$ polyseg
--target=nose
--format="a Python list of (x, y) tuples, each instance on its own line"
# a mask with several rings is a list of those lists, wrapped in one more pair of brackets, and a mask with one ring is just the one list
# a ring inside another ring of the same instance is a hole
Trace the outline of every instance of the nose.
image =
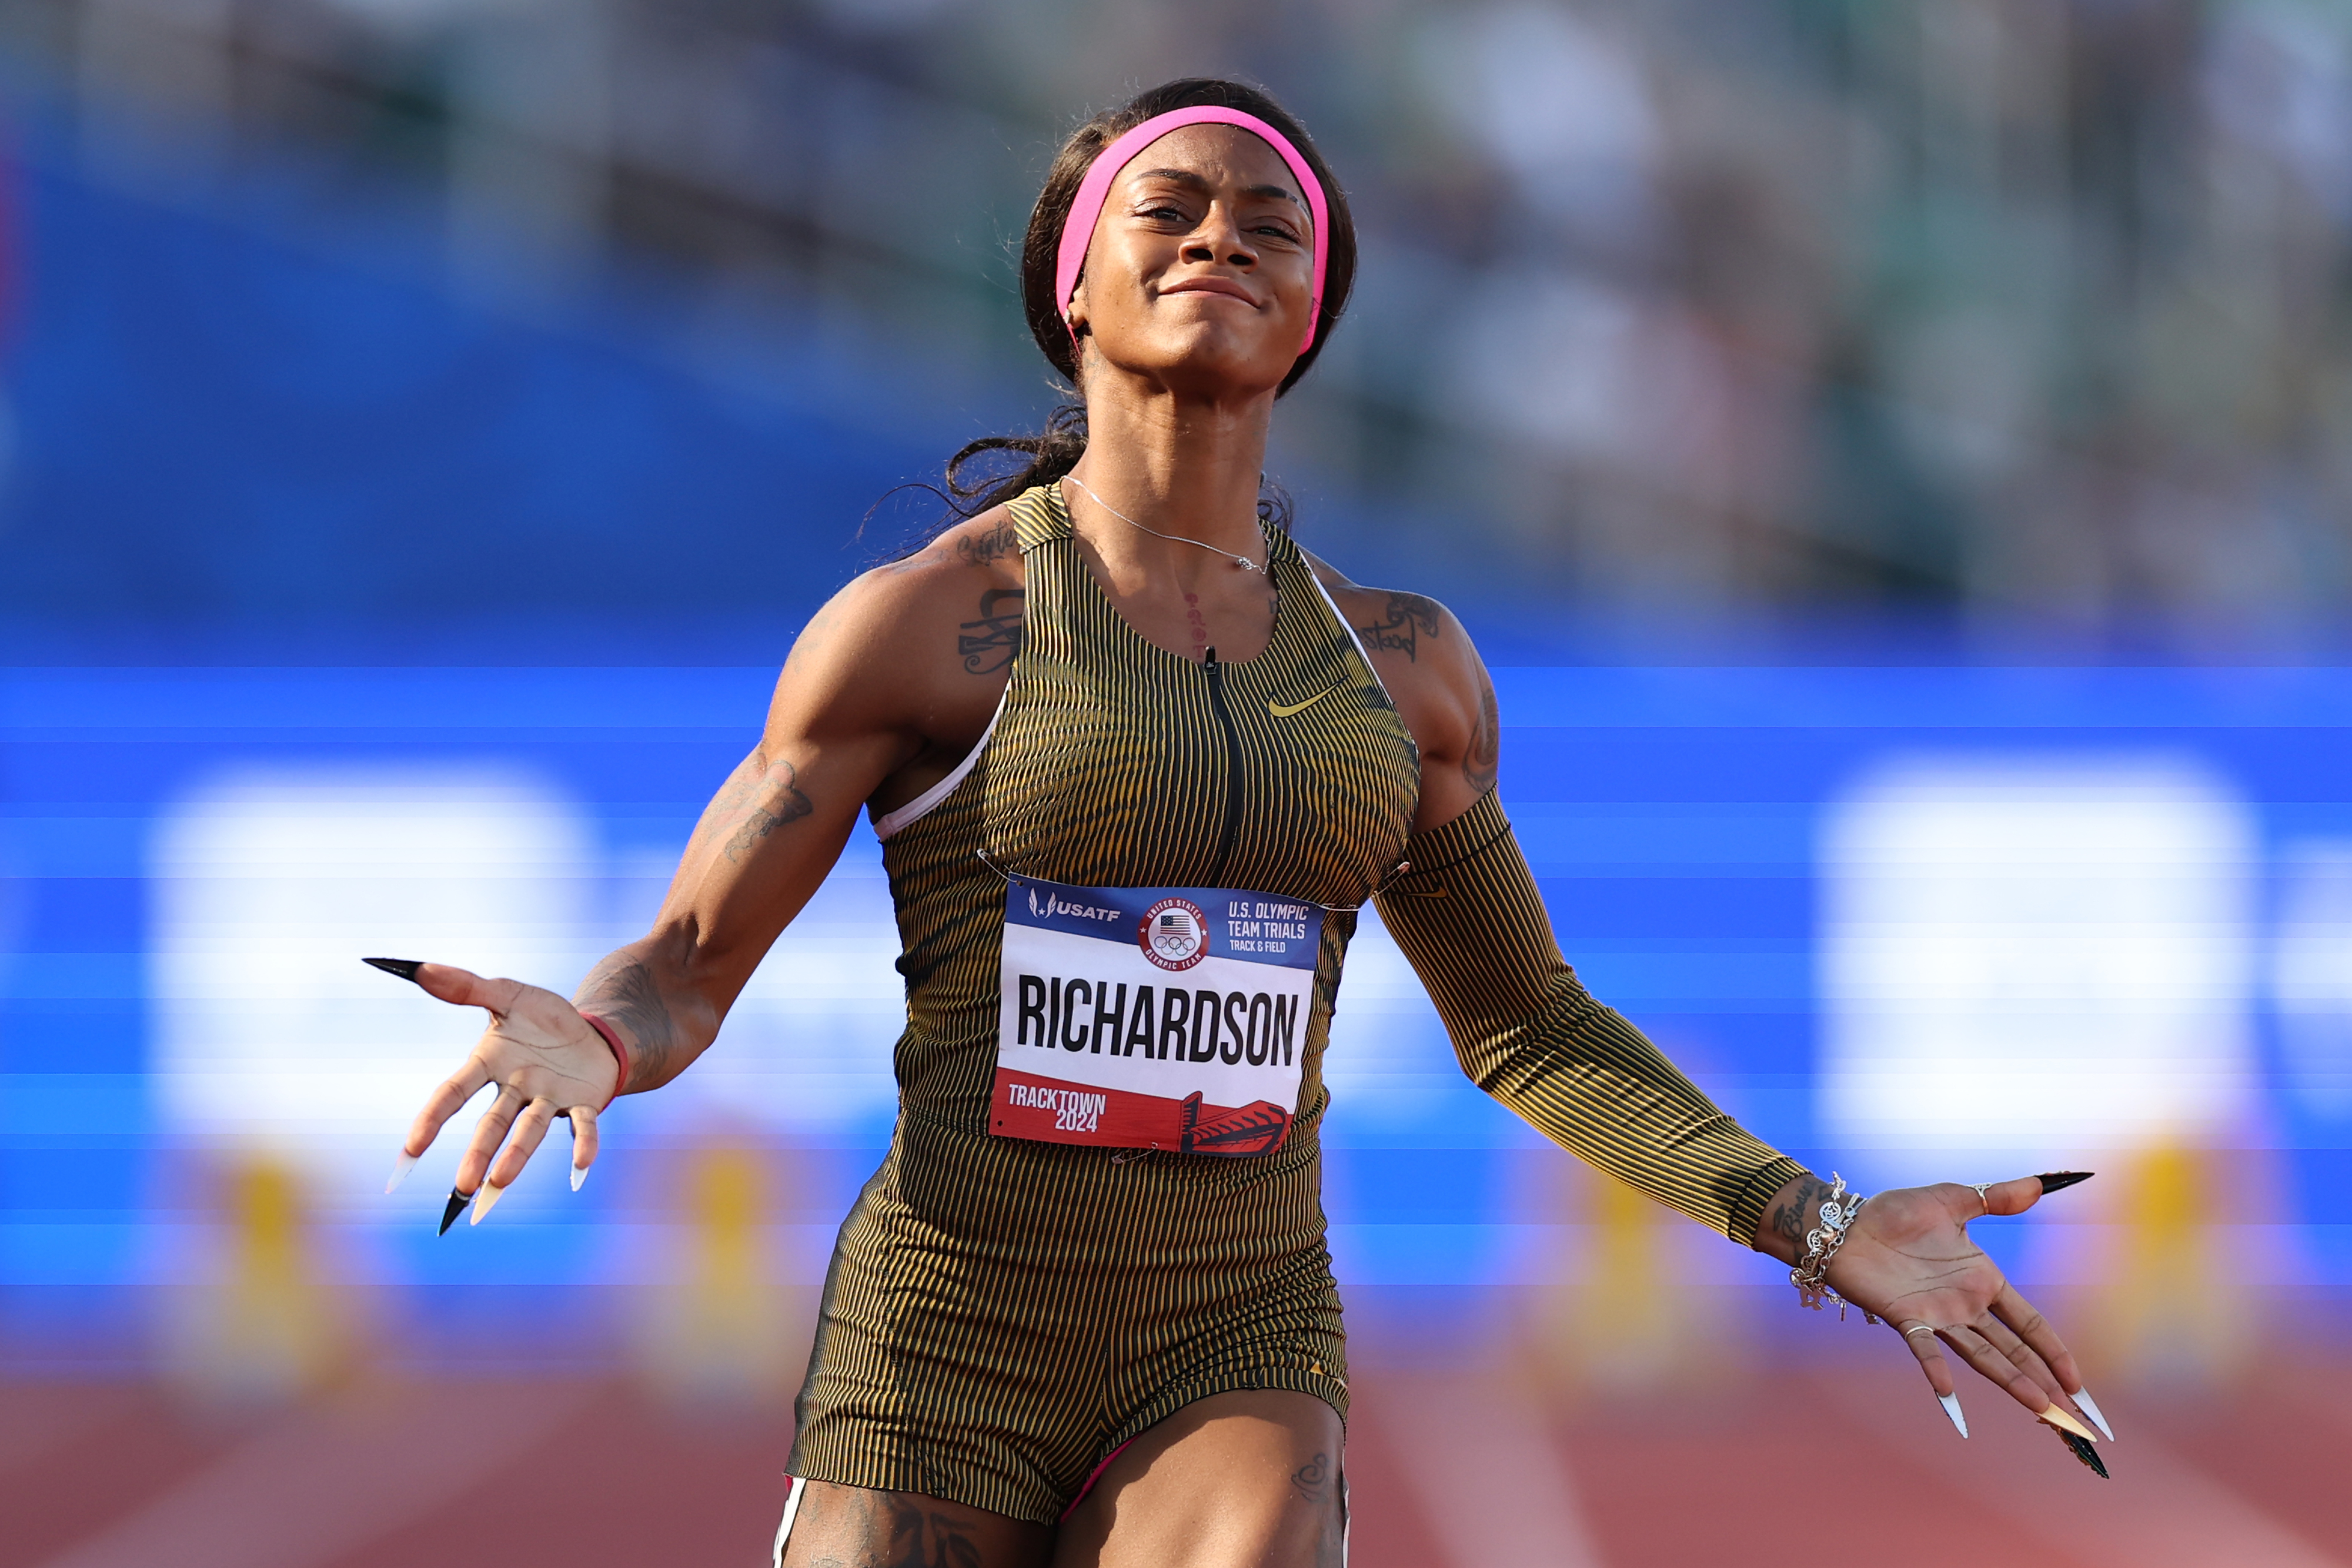
[(1184, 260), (1213, 263), (1221, 259), (1238, 268), (1254, 267), (1257, 256), (1223, 203), (1213, 203), (1197, 229), (1185, 241), (1181, 253)]

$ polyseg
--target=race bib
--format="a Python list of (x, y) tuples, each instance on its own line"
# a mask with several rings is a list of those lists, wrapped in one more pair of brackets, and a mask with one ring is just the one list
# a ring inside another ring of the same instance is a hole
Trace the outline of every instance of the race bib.
[(1239, 1156), (1267, 1154), (1281, 1146), (1297, 1107), (1304, 1047), (1325, 910), (1315, 904), (1243, 890), (1088, 888), (1017, 878), (1008, 887), (1001, 977), (1000, 1041), (991, 1113), (991, 1133), (1033, 1140)]

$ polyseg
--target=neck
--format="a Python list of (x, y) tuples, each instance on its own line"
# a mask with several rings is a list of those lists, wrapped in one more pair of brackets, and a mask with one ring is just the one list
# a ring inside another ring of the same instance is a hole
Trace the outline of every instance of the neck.
[(1270, 392), (1233, 405), (1207, 402), (1117, 383), (1088, 391), (1088, 447), (1073, 473), (1106, 506), (1145, 528), (1198, 542), (1207, 549), (1153, 537), (1089, 504), (1084, 492), (1074, 498), (1072, 522), (1118, 578), (1173, 581), (1189, 588), (1203, 577), (1234, 571), (1230, 559), (1239, 555), (1264, 565), (1266, 552), (1256, 516), (1272, 401)]

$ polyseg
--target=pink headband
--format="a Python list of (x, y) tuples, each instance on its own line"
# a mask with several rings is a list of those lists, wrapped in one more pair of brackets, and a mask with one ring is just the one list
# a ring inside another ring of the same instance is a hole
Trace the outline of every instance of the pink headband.
[(1324, 289), (1328, 256), (1326, 196), (1318, 180), (1292, 143), (1271, 125), (1244, 111), (1212, 106), (1177, 110), (1149, 119), (1109, 143), (1087, 168), (1061, 235), (1056, 270), (1056, 302), (1066, 321), (1068, 304), (1077, 286), (1093, 233), (1115, 177), (1148, 145), (1177, 129), (1202, 123), (1227, 124), (1247, 131), (1268, 143), (1282, 158), (1302, 185), (1313, 223), (1313, 283), (1307, 328), (1298, 351), (1303, 355), (1313, 343)]

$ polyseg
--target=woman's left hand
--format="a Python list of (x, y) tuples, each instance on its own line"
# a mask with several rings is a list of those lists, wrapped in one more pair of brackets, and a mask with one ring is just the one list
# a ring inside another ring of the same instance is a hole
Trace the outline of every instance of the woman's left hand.
[(1885, 1191), (1868, 1197), (1827, 1270), (1828, 1283), (1847, 1301), (1881, 1319), (1904, 1338), (1939, 1399), (1957, 1392), (1947, 1348), (2038, 1416), (2054, 1404), (2081, 1418), (2074, 1396), (2084, 1386), (2073, 1356), (2050, 1322), (2009, 1283), (2000, 1270), (1967, 1232), (1968, 1223), (1982, 1217), (2021, 1214), (2040, 1200), (2043, 1189), (2038, 1177), (2027, 1176), (1984, 1186), (1947, 1184)]

